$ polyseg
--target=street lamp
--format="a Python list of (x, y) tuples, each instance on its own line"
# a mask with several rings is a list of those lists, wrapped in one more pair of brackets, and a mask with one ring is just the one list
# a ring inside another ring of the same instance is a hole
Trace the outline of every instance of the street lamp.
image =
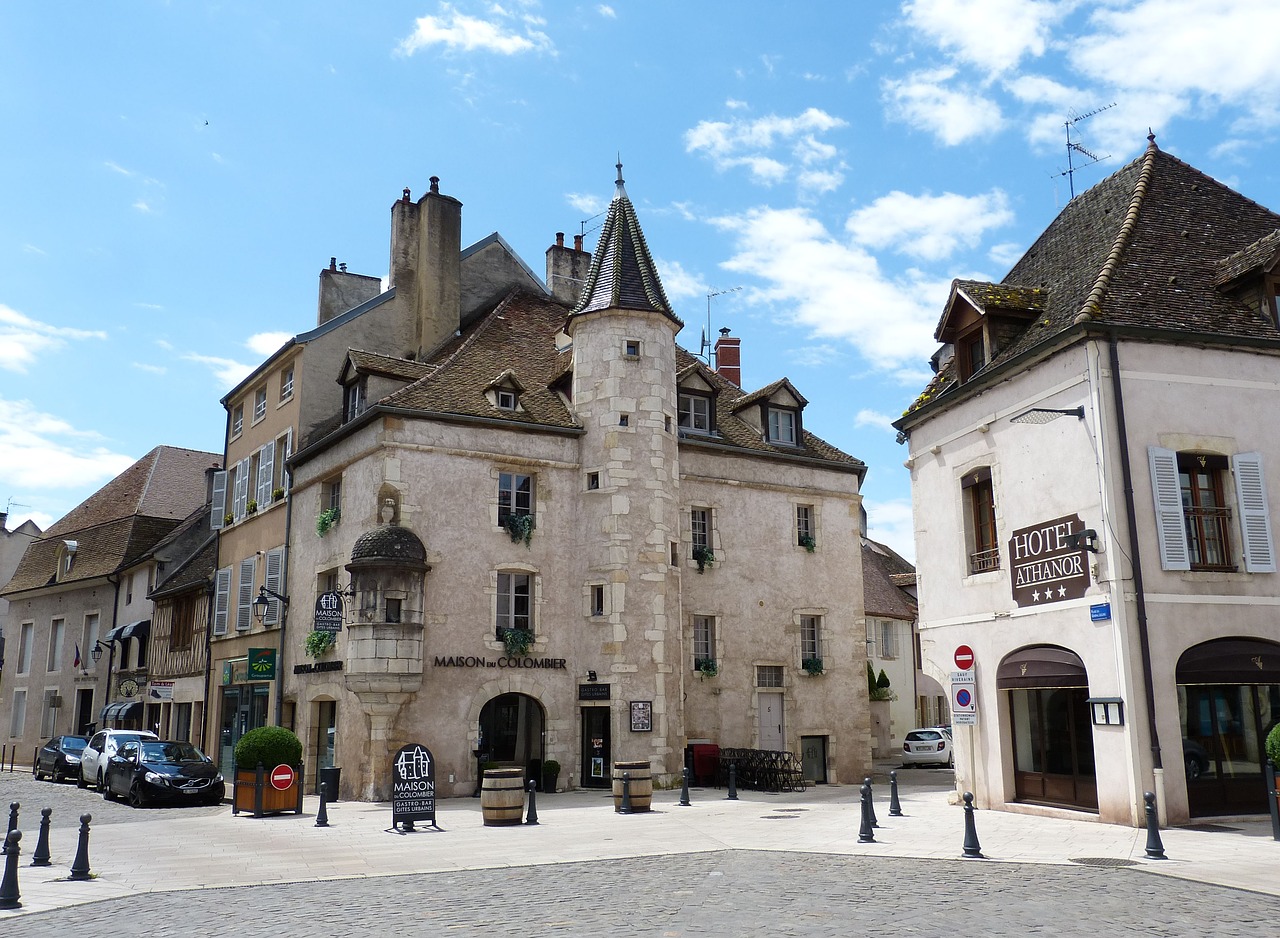
[(1074, 416), (1081, 420), (1084, 420), (1084, 406), (1079, 406), (1071, 409), (1033, 408), (1011, 418), (1010, 423), (1029, 424), (1046, 424), (1062, 416)]
[(289, 598), (262, 585), (259, 592), (252, 604), (253, 613), (260, 623), (262, 623), (269, 608), (272, 599), (277, 600), (286, 610), (289, 604)]
[(90, 656), (96, 665), (101, 659), (104, 653), (104, 649), (109, 649), (111, 648), (100, 641), (96, 641), (90, 652)]
[(281, 609), (279, 620), (280, 633), (277, 658), (275, 724), (282, 725), (283, 709), (283, 675), (285, 644), (285, 636), (289, 598), (263, 585), (252, 604), (253, 613), (261, 625), (273, 599), (280, 603)]

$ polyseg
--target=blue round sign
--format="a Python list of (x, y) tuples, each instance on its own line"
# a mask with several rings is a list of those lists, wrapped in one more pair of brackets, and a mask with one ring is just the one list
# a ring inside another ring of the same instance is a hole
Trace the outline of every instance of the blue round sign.
[(964, 707), (970, 706), (972, 699), (970, 691), (965, 688), (961, 688), (956, 693), (956, 701), (959, 706)]

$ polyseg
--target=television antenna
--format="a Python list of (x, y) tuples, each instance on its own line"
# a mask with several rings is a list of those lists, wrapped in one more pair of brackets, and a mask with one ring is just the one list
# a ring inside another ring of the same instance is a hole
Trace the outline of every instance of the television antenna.
[(1072, 111), (1072, 115), (1064, 123), (1066, 138), (1066, 147), (1068, 162), (1068, 169), (1058, 174), (1060, 176), (1067, 176), (1069, 181), (1070, 199), (1074, 199), (1074, 172), (1078, 169), (1074, 165), (1073, 154), (1078, 153), (1089, 158), (1089, 162), (1082, 164), (1081, 169), (1111, 157), (1110, 155), (1100, 156), (1086, 148), (1078, 142), (1073, 142), (1071, 136), (1072, 126), (1102, 112), (1118, 105), (1114, 102), (1105, 106), (1097, 108), (1083, 114), (1076, 114)]
[(699, 357), (704, 358), (708, 365), (711, 366), (712, 342), (709, 336), (711, 332), (711, 315), (712, 299), (715, 297), (741, 291), (743, 286), (737, 286), (727, 289), (710, 291), (706, 294), (707, 302), (707, 323), (701, 337)]

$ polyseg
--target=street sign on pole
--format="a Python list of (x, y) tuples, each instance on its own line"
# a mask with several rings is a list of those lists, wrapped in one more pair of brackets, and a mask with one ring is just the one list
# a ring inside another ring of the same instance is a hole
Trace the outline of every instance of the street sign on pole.
[(954, 653), (954, 660), (956, 667), (963, 671), (971, 669), (974, 663), (974, 654), (972, 648), (966, 644), (961, 644), (956, 649)]

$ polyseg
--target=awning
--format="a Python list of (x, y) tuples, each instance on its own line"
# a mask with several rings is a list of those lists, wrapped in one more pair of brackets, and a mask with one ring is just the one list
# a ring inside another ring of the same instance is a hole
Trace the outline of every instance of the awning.
[(1266, 640), (1247, 638), (1226, 638), (1203, 643), (1189, 648), (1181, 656), (1176, 667), (1176, 680), (1178, 684), (1280, 684), (1280, 645)]
[(108, 643), (125, 640), (134, 637), (143, 638), (148, 637), (151, 623), (150, 618), (115, 627), (107, 632), (104, 640)]
[(112, 703), (105, 706), (101, 711), (100, 722), (105, 723), (112, 720), (125, 720), (140, 717), (143, 705), (141, 701), (132, 700)]
[(1005, 657), (997, 669), (997, 687), (1002, 689), (1013, 688), (1070, 688), (1088, 686), (1086, 669), (1078, 655), (1064, 648), (1046, 645), (1023, 648)]

